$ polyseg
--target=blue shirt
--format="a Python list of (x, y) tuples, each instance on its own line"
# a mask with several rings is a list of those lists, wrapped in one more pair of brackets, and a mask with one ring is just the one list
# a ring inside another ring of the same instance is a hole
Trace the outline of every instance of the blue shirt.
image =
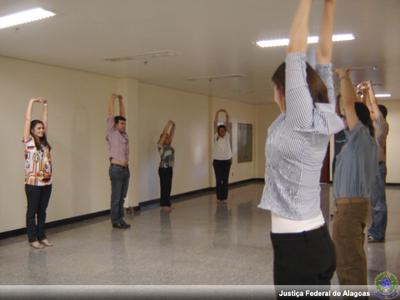
[(336, 164), (333, 185), (333, 193), (335, 199), (356, 197), (369, 198), (377, 170), (378, 162), (377, 145), (374, 138), (370, 134), (368, 128), (359, 121), (351, 131), (345, 130), (347, 141), (336, 158)]
[(331, 65), (317, 65), (316, 69), (328, 90), (329, 103), (314, 103), (310, 94), (306, 78), (306, 55), (302, 53), (289, 53), (286, 58), (286, 66), (285, 75), (286, 83), (285, 90), (286, 112), (282, 113), (270, 126), (266, 143), (266, 182), (259, 208), (270, 210), (280, 217), (296, 220), (310, 219), (317, 216), (321, 213), (320, 204), (320, 174), (330, 136), (344, 128), (344, 124), (341, 118), (335, 112), (336, 101), (334, 90)]

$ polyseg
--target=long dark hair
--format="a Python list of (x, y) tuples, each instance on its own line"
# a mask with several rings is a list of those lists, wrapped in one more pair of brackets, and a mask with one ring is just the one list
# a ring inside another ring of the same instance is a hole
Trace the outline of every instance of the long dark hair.
[(374, 137), (374, 129), (373, 122), (370, 116), (370, 112), (368, 108), (365, 104), (360, 102), (356, 102), (355, 105), (355, 110), (357, 115), (359, 119), (369, 130), (371, 136)]
[[(324, 83), (316, 71), (306, 62), (306, 70), (308, 87), (312, 98), (314, 103), (328, 103), (329, 101), (327, 89)], [(286, 65), (284, 61), (275, 71), (272, 77), (272, 81), (282, 93), (285, 96), (285, 73)]]
[(49, 148), (50, 151), (51, 149), (51, 147), (47, 140), (46, 134), (44, 132), (43, 137), (40, 138), (33, 134), (33, 131), (35, 127), (37, 124), (41, 124), (44, 128), (45, 126), (45, 124), (40, 120), (32, 120), (30, 124), (30, 133), (33, 139), (34, 139), (35, 145), (38, 151), (42, 151), (43, 146)]
[(385, 119), (386, 119), (388, 112), (386, 106), (385, 106), (381, 104), (379, 104), (378, 107), (382, 114)]

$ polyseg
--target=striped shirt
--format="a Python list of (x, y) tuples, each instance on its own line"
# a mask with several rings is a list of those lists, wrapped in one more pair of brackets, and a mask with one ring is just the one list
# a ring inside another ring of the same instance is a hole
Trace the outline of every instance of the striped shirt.
[(268, 129), (268, 136), (265, 147), (266, 153), (266, 182), (259, 207), (271, 211), (281, 217), (294, 220), (302, 220), (314, 218), (321, 214), (320, 203), (320, 186), (319, 182), (322, 163), (326, 153), (330, 136), (344, 128), (344, 124), (341, 118), (335, 112), (336, 101), (334, 90), (331, 65), (317, 65), (316, 70), (325, 84), (328, 91), (329, 103), (313, 103), (309, 90), (306, 78), (306, 55), (302, 53), (289, 53), (286, 58), (286, 69), (285, 73), (286, 81), (285, 92), (286, 112), (280, 114)]
[(347, 140), (341, 151), (337, 156), (333, 184), (333, 193), (335, 199), (356, 197), (369, 198), (377, 170), (378, 165), (377, 146), (375, 140), (370, 134), (368, 128), (359, 121), (354, 128), (345, 131)]

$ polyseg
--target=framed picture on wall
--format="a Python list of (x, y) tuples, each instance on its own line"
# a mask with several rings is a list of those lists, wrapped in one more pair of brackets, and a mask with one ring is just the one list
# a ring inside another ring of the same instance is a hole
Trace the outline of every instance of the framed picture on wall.
[(252, 134), (252, 124), (239, 123), (238, 126), (238, 163), (245, 162), (251, 162), (252, 160), (253, 142), (252, 144), (253, 139)]

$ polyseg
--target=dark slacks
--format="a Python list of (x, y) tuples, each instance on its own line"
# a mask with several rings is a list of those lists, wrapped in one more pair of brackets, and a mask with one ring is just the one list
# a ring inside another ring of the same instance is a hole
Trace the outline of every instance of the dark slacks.
[(274, 254), (274, 285), (329, 285), (335, 271), (336, 265), (335, 249), (326, 225), (317, 229), (299, 233), (287, 233), (281, 234), (271, 233), (271, 237)]
[(232, 160), (213, 160), (213, 166), (215, 174), (216, 180), (216, 191), (217, 199), (220, 200), (226, 200), (228, 197), (228, 190), (229, 176), (231, 165)]
[(172, 166), (167, 168), (159, 168), (159, 171), (158, 171), (160, 179), (160, 206), (169, 207), (171, 206), (171, 192), (172, 184), (173, 170)]
[(27, 208), (26, 219), (27, 233), (29, 242), (40, 241), (46, 239), (45, 230), (46, 212), (51, 194), (52, 189), (52, 185), (40, 186), (29, 185), (25, 185), (25, 191), (27, 198)]

